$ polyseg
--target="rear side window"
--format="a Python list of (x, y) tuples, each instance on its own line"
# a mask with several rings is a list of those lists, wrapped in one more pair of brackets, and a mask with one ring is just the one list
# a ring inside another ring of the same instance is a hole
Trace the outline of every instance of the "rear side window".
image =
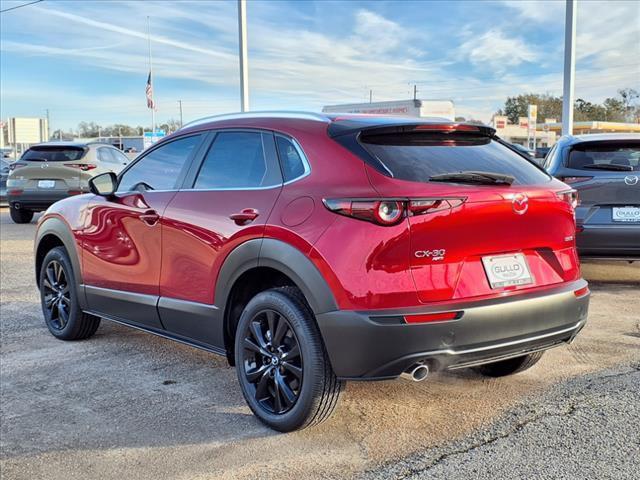
[(430, 177), (441, 174), (474, 171), (490, 172), (513, 176), (515, 184), (534, 184), (546, 182), (550, 179), (546, 174), (513, 151), (489, 137), (462, 133), (441, 134), (437, 133), (410, 133), (369, 135), (361, 136), (360, 141), (367, 151), (379, 160), (393, 177), (403, 180), (421, 182), (428, 182)]
[(576, 169), (595, 170), (603, 170), (640, 171), (640, 141), (638, 142), (610, 142), (602, 144), (592, 143), (579, 144), (573, 147), (569, 154), (567, 163), (567, 167)]
[(97, 151), (98, 159), (103, 162), (114, 163), (119, 163), (112, 153), (112, 149), (104, 147), (100, 147)]
[(195, 189), (238, 189), (268, 187), (278, 185), (281, 180), (280, 171), (275, 160), (265, 153), (265, 142), (269, 141), (273, 144), (272, 135), (255, 132), (221, 132), (216, 135), (215, 139), (204, 160), (194, 186)]
[(276, 136), (276, 143), (284, 180), (286, 182), (293, 180), (302, 176), (307, 172), (305, 159), (303, 161), (301, 150), (295, 145), (293, 141), (285, 137), (280, 136)]
[(80, 160), (85, 154), (87, 150), (82, 147), (54, 146), (36, 146), (28, 149), (19, 160), (24, 161), (73, 161)]
[(174, 190), (177, 186), (177, 182), (184, 167), (200, 142), (201, 135), (194, 135), (163, 144), (138, 160), (121, 177), (118, 189), (119, 193), (137, 190)]

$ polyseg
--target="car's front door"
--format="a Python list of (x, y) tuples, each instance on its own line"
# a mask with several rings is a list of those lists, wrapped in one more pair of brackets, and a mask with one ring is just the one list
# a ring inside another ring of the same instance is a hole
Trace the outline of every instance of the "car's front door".
[(223, 346), (220, 312), (214, 306), (214, 292), (218, 271), (227, 254), (241, 243), (263, 236), (265, 224), (281, 190), (282, 178), (272, 132), (224, 130), (216, 133), (209, 147), (200, 162), (194, 162), (183, 187), (170, 202), (162, 218), (163, 238), (159, 309), (163, 325), (172, 333), (197, 340), (211, 346)]
[(160, 218), (170, 200), (175, 196), (179, 182), (183, 180), (192, 158), (200, 145), (203, 135), (190, 135), (158, 146), (140, 158), (121, 175), (117, 193), (111, 198), (94, 196), (87, 204), (81, 237), (83, 252), (82, 258), (85, 289), (90, 310), (94, 312), (155, 328), (161, 328), (157, 308), (161, 262), (161, 233)]

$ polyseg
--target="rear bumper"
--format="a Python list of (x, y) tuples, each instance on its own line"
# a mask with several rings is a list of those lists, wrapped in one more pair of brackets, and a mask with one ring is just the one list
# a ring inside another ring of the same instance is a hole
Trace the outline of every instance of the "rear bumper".
[(628, 256), (636, 256), (640, 257), (640, 224), (613, 224), (609, 225), (586, 225), (578, 226), (583, 229), (577, 233), (576, 240), (578, 251), (580, 255), (589, 256), (613, 257)]
[[(588, 312), (589, 294), (578, 297), (573, 292), (587, 286), (587, 281), (581, 280), (539, 292), (519, 295), (511, 297), (471, 302), (459, 302), (416, 310), (373, 312), (339, 311), (318, 315), (317, 319), (332, 365), (337, 376), (344, 379), (380, 379), (396, 377), (416, 362), (426, 362), (435, 370), (463, 368), (548, 349), (572, 340), (585, 324)], [(404, 324), (403, 314), (432, 313), (452, 310), (464, 312), (460, 318), (456, 320), (418, 324)]]
[(40, 211), (45, 210), (54, 203), (70, 196), (67, 190), (57, 190), (53, 191), (25, 190), (19, 194), (12, 194), (10, 189), (7, 196), (7, 200), (10, 206), (15, 208), (19, 206), (19, 208), (23, 209)]

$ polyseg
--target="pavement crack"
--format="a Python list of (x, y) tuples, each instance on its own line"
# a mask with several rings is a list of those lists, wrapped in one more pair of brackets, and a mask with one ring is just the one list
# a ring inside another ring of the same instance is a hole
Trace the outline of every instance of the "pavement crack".
[(576, 404), (571, 404), (564, 411), (556, 412), (551, 412), (533, 416), (523, 421), (516, 424), (511, 428), (506, 431), (488, 438), (482, 441), (475, 442), (465, 447), (441, 454), (427, 465), (422, 465), (418, 467), (410, 469), (406, 474), (397, 478), (398, 480), (407, 479), (418, 473), (424, 473), (434, 468), (444, 461), (452, 457), (468, 453), (474, 450), (494, 443), (521, 431), (527, 426), (540, 420), (552, 417), (556, 417), (569, 416), (575, 413), (578, 408)]

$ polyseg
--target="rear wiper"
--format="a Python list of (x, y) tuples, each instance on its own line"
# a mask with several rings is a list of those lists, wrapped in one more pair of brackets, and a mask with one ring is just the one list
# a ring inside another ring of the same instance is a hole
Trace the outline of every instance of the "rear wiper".
[(440, 174), (429, 177), (429, 181), (442, 182), (465, 183), (495, 185), (511, 185), (515, 179), (513, 176), (500, 174), (491, 172), (467, 171), (462, 172), (456, 172)]
[(604, 163), (600, 164), (588, 164), (581, 167), (581, 168), (588, 169), (613, 170), (611, 171), (633, 171), (633, 167), (631, 165), (609, 164)]

